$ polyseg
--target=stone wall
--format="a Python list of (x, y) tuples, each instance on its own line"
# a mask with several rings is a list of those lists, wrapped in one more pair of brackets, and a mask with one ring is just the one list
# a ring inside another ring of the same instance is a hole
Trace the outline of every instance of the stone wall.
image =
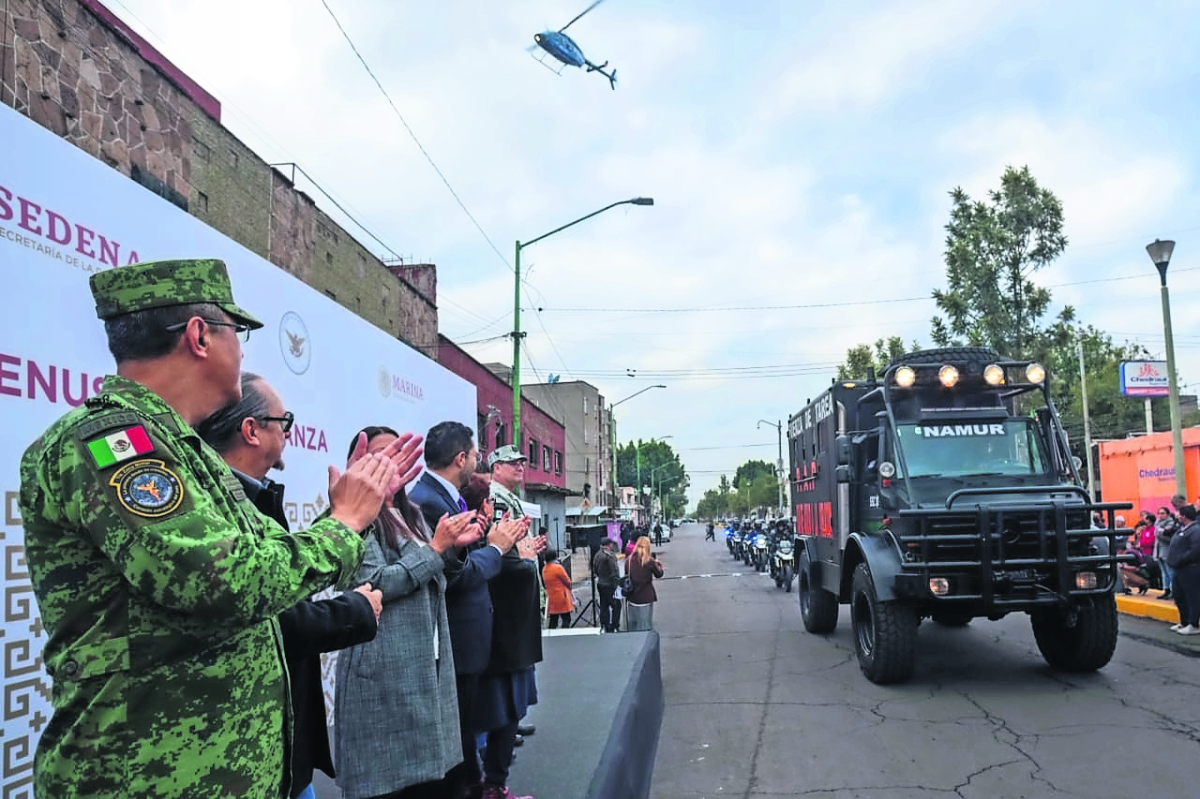
[(290, 176), (266, 163), (220, 123), (220, 104), (96, 0), (6, 0), (0, 12), (0, 100), (193, 215), (429, 357), (437, 358), (436, 277), (432, 265), (388, 267), (293, 185)]

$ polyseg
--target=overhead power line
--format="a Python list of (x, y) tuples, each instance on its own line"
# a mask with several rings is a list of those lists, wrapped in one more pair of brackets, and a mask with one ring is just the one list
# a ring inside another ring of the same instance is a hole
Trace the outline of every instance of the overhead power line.
[(372, 80), (379, 89), (391, 108), (422, 154), (446, 187), (455, 201), (493, 251), (509, 270), (513, 272), (513, 268), (466, 206), (446, 177), (423, 146), (382, 84), (370, 67), (331, 8), (326, 0), (321, 0), (322, 4), (356, 56)]

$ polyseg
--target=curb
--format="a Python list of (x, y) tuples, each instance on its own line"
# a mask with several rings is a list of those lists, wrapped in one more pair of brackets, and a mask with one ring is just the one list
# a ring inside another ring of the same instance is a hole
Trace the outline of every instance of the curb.
[(1148, 593), (1144, 595), (1132, 595), (1116, 594), (1116, 600), (1118, 611), (1127, 614), (1177, 624), (1180, 620), (1178, 610), (1172, 601), (1159, 599), (1157, 595), (1160, 592), (1154, 592), (1155, 596)]

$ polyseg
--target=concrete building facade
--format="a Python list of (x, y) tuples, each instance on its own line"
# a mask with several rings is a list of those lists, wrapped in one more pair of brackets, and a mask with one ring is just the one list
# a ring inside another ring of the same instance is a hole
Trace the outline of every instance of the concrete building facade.
[(386, 265), (295, 187), (293, 166), (271, 167), (221, 124), (221, 104), (97, 0), (7, 0), (0, 12), (0, 101), (203, 221), (429, 357), (437, 359), (436, 278), (430, 265)]
[[(600, 507), (610, 509), (615, 505), (611, 476), (612, 458), (610, 420), (605, 400), (596, 387), (582, 381), (529, 384), (522, 387), (523, 394), (563, 422), (566, 428), (566, 453), (569, 465), (566, 476), (566, 486), (576, 495), (568, 499), (567, 508), (569, 512)], [(601, 517), (606, 518), (612, 514), (606, 511)]]
[[(554, 414), (537, 404), (523, 391), (521, 410), (521, 449), (529, 459), (526, 469), (525, 498), (541, 506), (542, 516), (540, 524), (549, 538), (551, 548), (560, 549), (570, 546), (565, 531), (567, 520), (567, 503), (575, 498), (569, 480), (572, 458), (568, 449), (566, 427)], [(445, 337), (440, 336), (438, 362), (477, 387), (477, 439), (482, 460), (495, 449), (510, 443), (512, 426), (512, 385)]]

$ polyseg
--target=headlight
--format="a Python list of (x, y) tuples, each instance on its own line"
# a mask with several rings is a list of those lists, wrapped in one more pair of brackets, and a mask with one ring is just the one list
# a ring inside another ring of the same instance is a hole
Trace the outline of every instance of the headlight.
[(1004, 370), (998, 364), (992, 364), (985, 367), (983, 375), (986, 383), (993, 386), (998, 386), (1003, 384), (1005, 380)]
[(938, 377), (943, 386), (949, 388), (955, 386), (959, 378), (959, 371), (953, 366), (949, 365), (945, 365), (938, 371)]
[(894, 377), (895, 382), (899, 387), (906, 388), (910, 387), (914, 384), (916, 375), (914, 370), (911, 367), (903, 366), (896, 370)]
[(1031, 363), (1026, 368), (1025, 373), (1027, 380), (1031, 383), (1040, 384), (1045, 380), (1046, 374), (1045, 368), (1039, 364), (1035, 363)]
[(793, 544), (789, 541), (785, 541), (780, 543), (779, 548), (780, 553), (785, 554), (790, 554), (793, 550)]

